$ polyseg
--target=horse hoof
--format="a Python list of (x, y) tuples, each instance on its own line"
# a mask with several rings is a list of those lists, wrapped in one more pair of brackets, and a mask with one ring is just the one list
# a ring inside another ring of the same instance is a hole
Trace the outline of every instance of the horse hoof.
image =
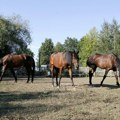
[(119, 83), (117, 83), (117, 86), (119, 86)]
[(91, 84), (90, 82), (89, 86), (93, 86), (92, 82)]
[(76, 89), (74, 85), (73, 91), (76, 91)]
[(100, 87), (103, 87), (102, 83), (101, 85), (100, 83)]
[(54, 85), (52, 85), (52, 88), (54, 88)]
[(57, 89), (61, 88), (59, 87), (61, 86), (57, 86)]

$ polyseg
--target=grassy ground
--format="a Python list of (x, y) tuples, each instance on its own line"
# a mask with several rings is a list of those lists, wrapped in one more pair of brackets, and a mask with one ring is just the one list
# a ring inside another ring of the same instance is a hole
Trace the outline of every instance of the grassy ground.
[(71, 81), (67, 78), (62, 78), (60, 90), (55, 87), (53, 89), (51, 83), (51, 78), (35, 78), (35, 80), (33, 84), (31, 83), (27, 84), (25, 79), (18, 79), (18, 83), (14, 83), (14, 80), (3, 80), (0, 84), (0, 120), (104, 120), (102, 119), (109, 120), (119, 120), (120, 118), (120, 88), (116, 86), (116, 82), (114, 77), (108, 77), (105, 79), (103, 87), (100, 87), (99, 84), (102, 78), (95, 78), (94, 76), (93, 81), (94, 86), (92, 87), (88, 85), (88, 78), (75, 78), (74, 80), (75, 84), (75, 88), (71, 86)]

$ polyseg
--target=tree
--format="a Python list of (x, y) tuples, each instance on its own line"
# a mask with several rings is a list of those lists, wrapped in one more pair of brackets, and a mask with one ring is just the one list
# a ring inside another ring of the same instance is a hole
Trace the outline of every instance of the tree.
[(99, 53), (106, 53), (112, 49), (111, 43), (111, 39), (110, 28), (110, 24), (108, 22), (104, 22), (102, 26), (102, 30), (100, 31), (98, 45), (99, 43), (98, 50), (99, 51), (101, 52)]
[(117, 54), (118, 55), (119, 55), (120, 43), (120, 24), (119, 26), (117, 22), (114, 18), (112, 22), (113, 23), (104, 22), (102, 26), (102, 30), (100, 31), (98, 44), (100, 45), (96, 48), (98, 48), (98, 52), (99, 51), (102, 53), (112, 53), (112, 52)]
[(79, 41), (78, 45), (79, 51), (80, 63), (84, 66), (86, 66), (86, 61), (88, 57), (89, 56), (95, 52), (96, 50), (97, 41), (98, 37), (98, 33), (95, 27), (94, 28), (90, 30), (88, 34), (87, 34)]
[[(38, 52), (39, 55), (37, 56), (40, 56), (40, 65), (43, 64), (49, 64), (49, 58), (52, 52), (53, 54), (54, 50), (54, 46), (53, 43), (51, 39), (45, 39), (45, 42), (43, 42), (39, 50), (39, 54)], [(38, 60), (38, 62), (39, 62), (39, 61)]]
[(68, 36), (64, 43), (64, 49), (67, 51), (71, 51), (79, 49), (78, 48), (78, 40), (75, 38), (70, 38)]
[(59, 42), (58, 41), (54, 48), (54, 51), (57, 52), (63, 52), (64, 51), (64, 47), (63, 44), (62, 44)]
[(15, 52), (18, 54), (24, 53), (32, 56), (33, 58), (34, 54), (31, 50), (31, 49), (28, 48), (24, 51), (20, 50)]
[(10, 53), (26, 53), (26, 51), (30, 51), (31, 52), (30, 53), (34, 54), (29, 50), (31, 49), (28, 50), (27, 46), (28, 48), (28, 46), (32, 41), (30, 34), (30, 32), (28, 26), (25, 22), (23, 22), (21, 18), (17, 16), (15, 16), (11, 18), (7, 18), (0, 16), (0, 47), (2, 50), (4, 55)]
[(120, 55), (119, 51), (120, 47), (120, 26), (115, 19), (113, 19), (111, 26), (110, 24), (110, 29), (111, 37), (110, 35), (111, 40), (112, 50), (112, 52), (118, 55)]

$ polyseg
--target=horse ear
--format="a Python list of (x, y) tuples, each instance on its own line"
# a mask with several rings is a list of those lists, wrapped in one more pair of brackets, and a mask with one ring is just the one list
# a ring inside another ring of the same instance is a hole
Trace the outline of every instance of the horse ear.
[(74, 53), (78, 54), (80, 52), (78, 50), (74, 49), (73, 52)]
[(75, 53), (75, 50), (73, 50), (73, 53)]
[(73, 51), (74, 53), (78, 53), (77, 49), (74, 49)]

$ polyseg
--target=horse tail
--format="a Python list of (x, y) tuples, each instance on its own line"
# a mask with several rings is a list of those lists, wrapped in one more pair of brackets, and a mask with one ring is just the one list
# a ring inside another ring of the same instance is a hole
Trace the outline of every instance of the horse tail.
[(116, 68), (118, 69), (119, 73), (120, 76), (120, 60), (118, 56), (116, 54), (112, 53), (115, 57), (116, 59)]
[(91, 64), (95, 63), (92, 61), (94, 60), (90, 58), (92, 57), (88, 57), (86, 62), (87, 66), (89, 66), (90, 68)]
[(32, 72), (32, 83), (34, 78), (35, 72), (35, 61), (33, 57), (32, 59), (32, 64), (33, 62), (32, 67), (33, 67)]
[(120, 60), (116, 54), (112, 52), (112, 54), (115, 58), (116, 62), (115, 60), (116, 64), (116, 67), (119, 68), (120, 64)]
[(120, 73), (120, 60), (117, 56), (116, 59), (116, 66), (118, 69)]
[(94, 55), (89, 57), (88, 58), (86, 62), (87, 66), (90, 66), (88, 67), (92, 68), (96, 67), (95, 59), (94, 61), (95, 56)]
[(89, 58), (88, 56), (86, 63), (87, 66), (89, 66)]

